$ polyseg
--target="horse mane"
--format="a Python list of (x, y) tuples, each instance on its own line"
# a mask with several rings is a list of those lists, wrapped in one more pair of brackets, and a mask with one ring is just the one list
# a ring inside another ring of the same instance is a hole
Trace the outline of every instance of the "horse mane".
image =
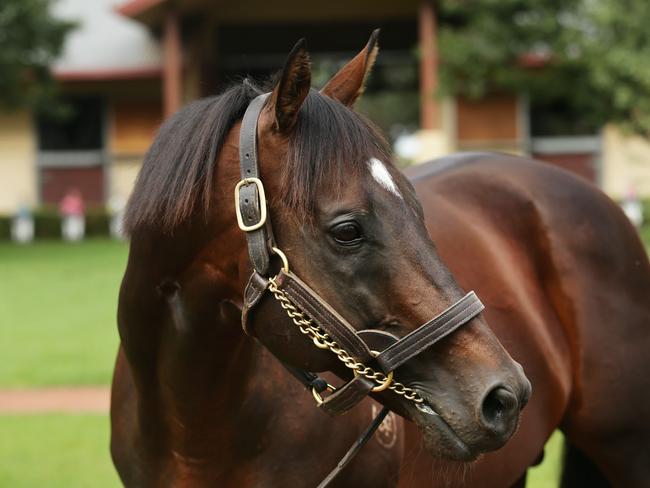
[[(263, 91), (247, 79), (229, 88), (219, 95), (207, 98), (188, 104), (162, 125), (145, 157), (125, 212), (124, 227), (129, 236), (142, 228), (170, 234), (198, 211), (208, 213), (215, 166), (226, 136), (237, 120), (241, 119), (250, 101)], [(390, 160), (388, 145), (378, 129), (364, 118), (335, 100), (311, 90), (302, 106), (296, 126), (290, 137), (288, 154), (282, 177), (282, 198), (285, 204), (305, 217), (313, 209), (318, 189), (328, 185), (341, 186), (354, 173), (358, 173), (371, 156), (379, 157), (386, 161)]]

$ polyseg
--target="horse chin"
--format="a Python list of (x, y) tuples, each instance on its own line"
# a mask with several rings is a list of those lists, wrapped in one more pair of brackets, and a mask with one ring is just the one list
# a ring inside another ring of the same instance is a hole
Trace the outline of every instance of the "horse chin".
[(410, 407), (410, 416), (418, 427), (423, 437), (424, 446), (429, 454), (437, 458), (470, 463), (476, 460), (482, 453), (473, 449), (460, 437), (441, 415), (436, 412), (429, 406), (425, 404), (423, 408)]

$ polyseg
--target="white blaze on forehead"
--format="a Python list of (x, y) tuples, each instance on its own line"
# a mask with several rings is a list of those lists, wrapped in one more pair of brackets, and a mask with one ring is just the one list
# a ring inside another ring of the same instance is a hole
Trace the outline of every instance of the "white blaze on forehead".
[(382, 161), (374, 157), (369, 159), (368, 164), (372, 177), (384, 188), (400, 198), (403, 198), (397, 187), (391, 175)]

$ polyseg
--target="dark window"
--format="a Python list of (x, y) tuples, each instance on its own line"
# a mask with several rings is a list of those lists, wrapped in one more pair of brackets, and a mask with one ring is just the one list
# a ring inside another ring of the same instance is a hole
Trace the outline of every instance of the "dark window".
[(60, 114), (54, 115), (39, 114), (37, 122), (39, 147), (40, 151), (62, 150), (66, 151), (83, 150), (96, 150), (102, 148), (103, 132), (103, 100), (98, 97), (71, 97), (64, 100), (64, 108)]
[(599, 124), (594, 122), (587, 109), (581, 107), (579, 102), (561, 97), (556, 97), (543, 100), (537, 100), (533, 99), (530, 106), (531, 112), (531, 134), (538, 137), (561, 136), (578, 136), (597, 134), (600, 128)]
[(416, 21), (412, 19), (405, 20), (342, 22), (288, 22), (257, 24), (223, 24), (217, 31), (217, 43), (219, 66), (207, 66), (204, 75), (207, 80), (204, 86), (212, 93), (247, 74), (258, 80), (264, 80), (281, 69), (285, 61), (288, 51), (298, 38), (305, 37), (312, 62), (312, 87), (321, 88), (343, 65), (354, 57), (364, 46), (374, 28), (381, 27), (380, 54), (369, 78), (364, 95), (360, 100), (357, 108), (385, 131), (391, 140), (406, 132), (412, 132), (419, 127), (419, 81), (418, 60), (414, 49), (418, 42)]

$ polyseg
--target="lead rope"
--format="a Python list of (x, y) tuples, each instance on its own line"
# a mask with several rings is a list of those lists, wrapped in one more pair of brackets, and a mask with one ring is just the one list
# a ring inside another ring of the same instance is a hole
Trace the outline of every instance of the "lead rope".
[(337, 465), (317, 487), (318, 488), (326, 488), (343, 469), (356, 455), (359, 451), (368, 441), (383, 421), (390, 411), (387, 407), (383, 407), (377, 416), (373, 420), (361, 437), (354, 443)]
[[(302, 311), (295, 306), (287, 295), (278, 288), (275, 278), (270, 278), (269, 283), (269, 289), (275, 298), (302, 333), (310, 338), (319, 349), (327, 349), (334, 353), (340, 361), (356, 375), (362, 375), (378, 385), (371, 391), (377, 392), (388, 389), (417, 404), (422, 404), (424, 400), (415, 389), (408, 387), (393, 379), (393, 372), (386, 374), (377, 371), (357, 361), (318, 325)], [(312, 390), (317, 403), (322, 403), (322, 399)], [(336, 390), (333, 386), (328, 385), (328, 389), (332, 392)]]

